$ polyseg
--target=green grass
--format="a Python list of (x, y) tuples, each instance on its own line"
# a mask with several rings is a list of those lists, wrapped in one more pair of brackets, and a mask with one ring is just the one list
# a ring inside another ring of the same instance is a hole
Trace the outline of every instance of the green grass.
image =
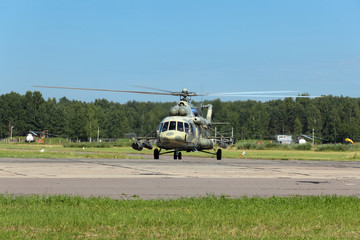
[(81, 148), (85, 147), (86, 148), (102, 148), (121, 147), (130, 147), (133, 141), (129, 139), (122, 139), (112, 142), (89, 142), (71, 143), (64, 143), (63, 145), (64, 147)]
[[(325, 161), (360, 161), (360, 152), (333, 152), (335, 151), (327, 152), (320, 152), (312, 150), (311, 151), (291, 150), (232, 150), (224, 150), (224, 157), (235, 158), (257, 159), (278, 160), (311, 160), (318, 161), (316, 160)], [(244, 158), (241, 154), (245, 151), (246, 154)]]
[(212, 197), (169, 200), (113, 200), (106, 198), (92, 198), (84, 199), (79, 197), (59, 196), (42, 197), (36, 196), (26, 197), (2, 196), (0, 198), (0, 239), (150, 239), (238, 239), (245, 238), (280, 239), (327, 239), (332, 238), (351, 239), (360, 238), (360, 199), (353, 197), (322, 196), (316, 197), (291, 197), (253, 198), (229, 199), (225, 197)]
[[(72, 146), (68, 147), (64, 147), (63, 145), (29, 144), (11, 144), (0, 144), (0, 157), (15, 158), (79, 158), (100, 159), (141, 158), (141, 154), (147, 154), (152, 155), (154, 151), (145, 149), (142, 151), (138, 151), (134, 150), (130, 147), (118, 147), (114, 146), (110, 147), (84, 147), (86, 148)], [(360, 161), (360, 152), (355, 150), (337, 151), (331, 150), (327, 151), (325, 150), (317, 151), (318, 148), (314, 148), (310, 150), (293, 150), (284, 148), (266, 149), (261, 150), (257, 149), (238, 149), (235, 147), (223, 150), (223, 158), (228, 158), (239, 159), (243, 158), (250, 159), (286, 160), (316, 160), (339, 161)], [(215, 156), (199, 152), (185, 153), (184, 151), (183, 156), (184, 160), (188, 156), (216, 159)], [(241, 155), (245, 151), (245, 156)], [(40, 152), (41, 148), (45, 151)], [(331, 147), (330, 149), (335, 149)]]
[(312, 148), (310, 143), (302, 144), (287, 144), (273, 143), (267, 142), (258, 144), (257, 142), (244, 142), (243, 141), (236, 143), (235, 147), (236, 146), (239, 149), (246, 149), (261, 150), (270, 149), (289, 150), (311, 150), (311, 148)]
[(53, 145), (37, 144), (0, 144), (0, 158), (53, 158), (78, 158), (101, 159), (109, 159), (120, 158), (124, 159), (139, 158), (139, 157), (126, 154), (126, 153), (133, 152), (129, 147), (122, 147), (100, 148), (89, 148), (81, 149), (83, 148), (64, 147), (61, 145)]

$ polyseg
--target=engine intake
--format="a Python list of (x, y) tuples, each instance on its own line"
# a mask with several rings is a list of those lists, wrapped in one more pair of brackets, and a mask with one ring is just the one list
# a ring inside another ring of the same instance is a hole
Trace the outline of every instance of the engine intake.
[(228, 144), (224, 142), (219, 142), (218, 145), (220, 148), (226, 149), (228, 146)]
[(149, 143), (149, 142), (145, 142), (142, 144), (144, 148), (146, 148), (150, 150), (153, 148), (152, 144)]
[(142, 144), (139, 142), (135, 142), (133, 143), (132, 144), (132, 148), (135, 150), (141, 151), (143, 148), (143, 144)]

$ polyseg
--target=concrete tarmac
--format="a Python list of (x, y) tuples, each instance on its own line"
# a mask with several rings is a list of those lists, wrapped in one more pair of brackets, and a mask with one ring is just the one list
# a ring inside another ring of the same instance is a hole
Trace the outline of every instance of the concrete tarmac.
[(360, 197), (360, 162), (300, 161), (232, 159), (225, 159), (218, 161), (213, 158), (205, 159), (184, 156), (184, 160), (173, 160), (171, 156), (161, 156), (161, 160), (155, 160), (150, 156), (142, 156), (147, 159), (22, 159), (0, 158), (0, 193), (19, 195), (53, 195), (64, 194), (84, 196), (96, 196), (109, 197), (117, 199), (130, 199), (138, 197), (142, 199), (192, 197), (211, 195), (225, 195), (233, 198), (257, 196), (261, 197), (305, 195), (339, 195)]

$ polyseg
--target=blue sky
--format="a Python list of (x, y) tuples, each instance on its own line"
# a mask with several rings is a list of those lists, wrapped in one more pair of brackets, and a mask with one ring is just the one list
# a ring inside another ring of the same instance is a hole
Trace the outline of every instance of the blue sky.
[[(0, 95), (13, 91), (23, 94), (27, 91), (41, 91), (45, 99), (52, 97), (91, 101), (97, 98), (102, 98), (123, 103), (130, 100), (145, 101), (177, 101), (173, 97), (48, 89), (35, 89), (32, 85), (44, 85), (125, 90), (143, 90), (132, 85), (140, 85), (174, 91), (184, 88), (201, 93), (245, 91), (256, 91), (293, 90), (318, 95), (329, 95), (359, 97), (360, 81), (360, 0), (272, 1), (259, 0), (249, 1), (213, 1), (209, 0), (155, 1), (73, 1), (0, 0)], [(222, 98), (222, 100), (245, 100), (246, 98)]]

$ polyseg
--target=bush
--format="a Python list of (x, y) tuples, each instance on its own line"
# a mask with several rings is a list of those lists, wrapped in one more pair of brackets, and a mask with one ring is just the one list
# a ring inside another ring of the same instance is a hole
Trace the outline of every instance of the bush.
[(337, 143), (339, 144), (324, 144), (317, 147), (316, 151), (359, 151), (360, 149), (360, 145), (356, 144), (343, 144)]
[(318, 146), (316, 149), (316, 151), (345, 151), (345, 145), (341, 144), (325, 144)]
[(311, 150), (311, 144), (309, 143), (305, 143), (307, 144), (293, 144), (293, 149), (296, 150)]
[(266, 149), (283, 149), (285, 146), (285, 144), (275, 143), (266, 143), (265, 146)]
[(67, 143), (67, 140), (64, 138), (44, 138), (44, 144), (60, 144)]
[(133, 141), (129, 139), (123, 139), (119, 140), (115, 142), (112, 143), (114, 147), (130, 147), (131, 145), (134, 141)]
[(242, 142), (238, 142), (236, 145), (237, 149), (254, 149), (258, 150), (273, 149), (292, 150), (311, 150), (311, 145), (310, 143), (304, 144), (290, 144), (270, 143), (261, 144)]
[(69, 143), (63, 144), (64, 147), (77, 148), (84, 148), (82, 147), (89, 148), (109, 148), (113, 147), (112, 143), (102, 142), (82, 142), (78, 143)]
[(102, 148), (121, 147), (126, 147), (131, 146), (131, 145), (133, 141), (132, 141), (128, 139), (121, 139), (114, 142), (89, 142), (71, 143), (64, 143), (63, 145), (64, 147), (77, 148), (84, 148), (82, 147), (89, 148)]
[(238, 142), (236, 145), (237, 149), (256, 149), (257, 145), (258, 144), (253, 143), (243, 142)]
[(346, 144), (345, 147), (346, 145), (345, 149), (351, 151), (360, 151), (360, 145), (358, 144)]

